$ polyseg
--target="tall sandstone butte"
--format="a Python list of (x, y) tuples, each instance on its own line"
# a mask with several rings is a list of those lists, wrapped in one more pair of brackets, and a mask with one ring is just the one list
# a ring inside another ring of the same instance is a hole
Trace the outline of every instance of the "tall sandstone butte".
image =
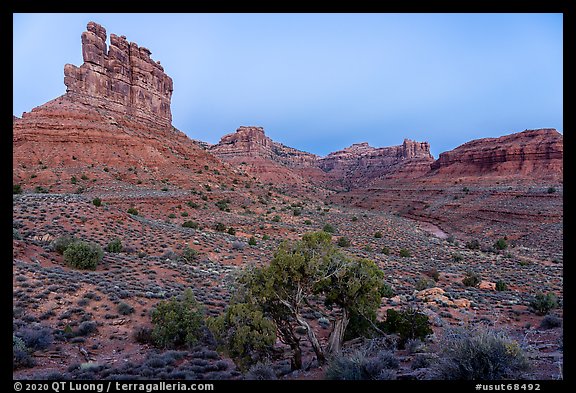
[(67, 88), (67, 95), (74, 100), (95, 106), (103, 105), (108, 109), (134, 117), (153, 126), (162, 127), (170, 127), (172, 119), (170, 105), (173, 88), (173, 81), (165, 72), (159, 62), (155, 62), (150, 58), (151, 52), (147, 48), (139, 47), (135, 42), (128, 42), (125, 36), (110, 35), (110, 45), (107, 49), (105, 28), (94, 22), (88, 22), (86, 31), (82, 33), (82, 51), (84, 63), (79, 67), (66, 63), (64, 70), (65, 77), (64, 82)]
[[(69, 181), (72, 176), (79, 178), (84, 175), (93, 180), (83, 184), (88, 190), (102, 186), (123, 188), (127, 184), (140, 184), (144, 187), (154, 187), (155, 182), (167, 180), (181, 187), (190, 187), (201, 180), (207, 182), (236, 176), (230, 167), (203, 149), (184, 134), (172, 126), (170, 105), (172, 90), (172, 79), (165, 74), (160, 64), (150, 59), (150, 51), (113, 34), (107, 49), (105, 28), (91, 21), (82, 35), (82, 50), (84, 62), (79, 68), (69, 64), (64, 67), (66, 93), (23, 114), (21, 118), (13, 117), (13, 181), (29, 190), (41, 185), (53, 192), (70, 192), (79, 188)], [(212, 176), (195, 173), (192, 168), (207, 165), (221, 174)]]

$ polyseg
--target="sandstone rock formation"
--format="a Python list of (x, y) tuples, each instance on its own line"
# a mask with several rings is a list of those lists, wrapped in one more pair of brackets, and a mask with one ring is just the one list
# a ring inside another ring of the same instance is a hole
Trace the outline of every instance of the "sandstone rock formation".
[(273, 141), (265, 135), (263, 127), (245, 126), (240, 126), (235, 133), (228, 134), (222, 137), (219, 143), (211, 147), (211, 152), (223, 159), (230, 161), (235, 161), (249, 157), (267, 158), (279, 163), (288, 167), (310, 167), (314, 166), (318, 158), (316, 155), (298, 150)]
[(324, 184), (327, 176), (317, 167), (318, 156), (295, 149), (273, 141), (266, 136), (262, 127), (248, 126), (240, 126), (236, 132), (223, 136), (218, 144), (211, 146), (208, 151), (237, 167), (241, 168), (260, 180), (267, 183), (272, 183), (277, 187), (287, 191), (301, 192), (307, 190), (311, 192), (325, 194), (326, 190), (317, 187)]
[(330, 173), (333, 179), (337, 179), (344, 186), (348, 188), (363, 187), (374, 178), (396, 178), (409, 179), (421, 176), (428, 172), (433, 161), (428, 142), (417, 142), (405, 139), (402, 145), (389, 147), (375, 148), (364, 142), (356, 144), (337, 152), (331, 153), (325, 157), (318, 160), (319, 167), (324, 171)]
[(132, 116), (138, 119), (159, 127), (171, 127), (171, 119), (170, 102), (173, 89), (173, 83), (171, 78), (165, 74), (160, 62), (153, 61), (150, 57), (151, 51), (144, 47), (139, 47), (135, 42), (128, 42), (125, 36), (110, 35), (110, 45), (107, 49), (106, 38), (106, 30), (97, 23), (89, 22), (86, 31), (82, 33), (82, 51), (84, 63), (79, 67), (66, 63), (64, 70), (65, 77), (64, 82), (67, 88), (67, 94), (71, 99), (94, 106), (103, 105), (109, 110)]
[(431, 166), (434, 175), (458, 177), (456, 176), (478, 177), (487, 175), (491, 177), (506, 176), (526, 178), (557, 179), (562, 178), (563, 164), (563, 136), (554, 129), (537, 129), (529, 130), (496, 138), (487, 138), (470, 141), (449, 152), (441, 153), (438, 159)]
[[(262, 127), (249, 127), (241, 126), (236, 132), (222, 137), (219, 143), (211, 147), (210, 151), (219, 157), (234, 164), (250, 163), (251, 171), (258, 175), (263, 176), (265, 181), (273, 180), (282, 183), (294, 183), (294, 173), (305, 178), (298, 180), (337, 189), (359, 186), (372, 179), (386, 176), (406, 178), (414, 178), (428, 172), (433, 159), (427, 142), (416, 142), (406, 139), (402, 145), (382, 148), (374, 148), (365, 143), (355, 144), (348, 148), (332, 153), (325, 157), (321, 157), (294, 149), (273, 141), (266, 136)], [(287, 173), (283, 168), (289, 168), (291, 173)]]
[[(29, 190), (39, 185), (51, 191), (72, 192), (80, 186), (85, 187), (136, 184), (160, 189), (157, 182), (189, 188), (201, 181), (208, 183), (228, 181), (239, 176), (230, 168), (171, 125), (170, 99), (172, 91), (172, 79), (166, 75), (160, 65), (150, 59), (150, 51), (113, 34), (110, 37), (110, 48), (106, 48), (106, 30), (92, 21), (82, 35), (83, 66), (66, 65), (64, 81), (68, 89), (65, 94), (24, 114), (21, 118), (13, 117), (13, 181)], [(195, 168), (207, 166), (220, 174), (198, 174)], [(87, 177), (90, 181), (79, 181), (78, 185), (70, 182), (72, 175), (76, 178)]]

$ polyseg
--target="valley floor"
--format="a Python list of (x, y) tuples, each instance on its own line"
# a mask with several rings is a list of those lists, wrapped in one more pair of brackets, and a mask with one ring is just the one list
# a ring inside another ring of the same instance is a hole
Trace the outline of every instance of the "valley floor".
[[(432, 322), (434, 333), (421, 351), (433, 353), (444, 330), (449, 326), (484, 325), (505, 329), (527, 350), (532, 366), (525, 379), (562, 379), (563, 339), (561, 327), (545, 326), (544, 316), (536, 315), (528, 305), (537, 292), (557, 294), (561, 306), (563, 298), (563, 253), (510, 243), (507, 249), (499, 251), (483, 240), (477, 250), (466, 246), (468, 239), (444, 232), (439, 227), (381, 211), (290, 199), (274, 201), (265, 206), (241, 206), (231, 203), (229, 212), (215, 208), (213, 202), (204, 204), (190, 203), (191, 195), (184, 191), (170, 193), (135, 190), (124, 193), (97, 194), (20, 194), (13, 197), (13, 306), (15, 331), (36, 325), (57, 331), (94, 327), (71, 339), (60, 339), (33, 353), (34, 367), (14, 370), (13, 378), (36, 379), (57, 375), (73, 378), (117, 376), (160, 379), (242, 379), (242, 374), (232, 361), (210, 348), (198, 347), (191, 351), (159, 351), (134, 339), (134, 331), (150, 324), (150, 311), (159, 301), (181, 293), (185, 289), (191, 287), (197, 300), (205, 305), (208, 315), (218, 315), (227, 306), (234, 275), (245, 266), (267, 264), (281, 241), (299, 239), (303, 233), (320, 230), (327, 224), (334, 226), (334, 238), (347, 237), (352, 244), (344, 250), (349, 254), (374, 260), (382, 270), (396, 296), (381, 301), (380, 316), (390, 307), (399, 309), (410, 304), (418, 305)], [(121, 253), (106, 252), (102, 262), (95, 271), (72, 270), (51, 247), (52, 240), (65, 235), (71, 235), (100, 244), (104, 248), (113, 238), (119, 238), (124, 247)], [(274, 363), (275, 370), (286, 379), (324, 379), (323, 369), (312, 366), (309, 371), (289, 372), (288, 354), (279, 354)], [(427, 368), (412, 368), (416, 353), (397, 349), (396, 354), (401, 363), (396, 376), (406, 379), (427, 379)], [(461, 283), (467, 271), (477, 272), (482, 281), (478, 287), (466, 287)], [(185, 263), (178, 257), (188, 245), (199, 253), (194, 263)], [(304, 315), (317, 328), (320, 316), (310, 311)], [(496, 281), (506, 282), (507, 291), (494, 290)], [(429, 272), (436, 269), (439, 274), (438, 281), (430, 281)], [(305, 363), (313, 361), (310, 347), (305, 350)], [(91, 198), (102, 197), (102, 206), (94, 206)], [(194, 221), (196, 229), (181, 226), (185, 221)], [(138, 209), (138, 215), (127, 214), (129, 207)], [(552, 312), (561, 319), (563, 314), (561, 307)], [(226, 231), (215, 230), (215, 223), (221, 223)], [(327, 334), (320, 333), (320, 341), (324, 344)], [(247, 244), (252, 236), (256, 245)]]

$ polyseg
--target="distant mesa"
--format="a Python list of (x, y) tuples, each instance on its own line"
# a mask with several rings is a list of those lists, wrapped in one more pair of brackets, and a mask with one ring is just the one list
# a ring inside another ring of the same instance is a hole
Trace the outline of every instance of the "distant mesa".
[(470, 141), (450, 151), (441, 153), (438, 159), (430, 167), (435, 174), (442, 176), (501, 176), (512, 175), (518, 177), (523, 177), (547, 179), (561, 179), (563, 175), (563, 137), (556, 129), (542, 129), (528, 130), (496, 138), (486, 138)]
[(233, 133), (223, 136), (218, 144), (211, 146), (210, 151), (223, 160), (234, 162), (250, 157), (255, 158), (266, 158), (288, 167), (307, 167), (314, 166), (318, 156), (289, 147), (274, 141), (265, 135), (263, 127), (251, 126), (241, 126)]
[(135, 42), (128, 42), (125, 36), (110, 35), (110, 47), (107, 49), (105, 28), (94, 22), (88, 22), (86, 31), (82, 33), (82, 52), (84, 63), (79, 67), (66, 63), (64, 70), (65, 77), (64, 82), (67, 88), (66, 95), (70, 98), (94, 106), (103, 106), (107, 109), (131, 116), (160, 127), (170, 127), (172, 119), (170, 105), (173, 88), (173, 81), (165, 72), (159, 62), (155, 62), (150, 58), (151, 52), (147, 48), (139, 47)]

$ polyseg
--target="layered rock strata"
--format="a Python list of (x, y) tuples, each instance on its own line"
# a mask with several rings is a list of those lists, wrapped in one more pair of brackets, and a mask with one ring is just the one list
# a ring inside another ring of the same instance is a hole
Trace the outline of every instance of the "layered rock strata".
[(497, 138), (487, 138), (470, 141), (450, 151), (441, 153), (438, 159), (431, 166), (434, 174), (444, 177), (449, 176), (507, 176), (551, 179), (552, 178), (561, 178), (563, 169), (563, 137), (556, 129), (534, 129), (508, 135)]
[(72, 99), (94, 106), (102, 105), (111, 110), (134, 117), (139, 121), (144, 121), (152, 126), (165, 127), (170, 127), (172, 118), (170, 104), (173, 87), (173, 81), (165, 72), (159, 61), (152, 60), (150, 50), (144, 47), (139, 47), (135, 42), (128, 42), (125, 36), (110, 35), (110, 45), (107, 49), (106, 39), (107, 37), (105, 28), (94, 22), (88, 22), (87, 31), (82, 33), (82, 52), (84, 63), (79, 67), (66, 63), (64, 70), (65, 77), (64, 82), (67, 88), (66, 94)]

